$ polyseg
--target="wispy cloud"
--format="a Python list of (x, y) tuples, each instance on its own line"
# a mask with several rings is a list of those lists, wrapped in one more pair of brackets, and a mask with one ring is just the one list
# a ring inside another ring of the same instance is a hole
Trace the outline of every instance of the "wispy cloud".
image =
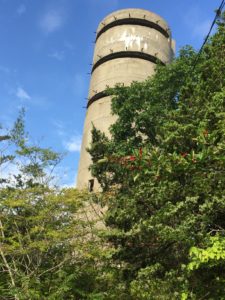
[(70, 152), (79, 152), (81, 148), (81, 143), (82, 139), (81, 136), (72, 136), (69, 140), (68, 142), (64, 142), (65, 149)]
[(16, 96), (21, 100), (31, 100), (31, 96), (29, 95), (27, 91), (25, 91), (22, 87), (18, 87), (16, 92)]
[(74, 132), (71, 135), (71, 123), (65, 123), (60, 120), (55, 119), (51, 121), (54, 128), (54, 132), (59, 136), (61, 143), (62, 146), (67, 153), (67, 158), (69, 157), (73, 157), (74, 163), (68, 167), (62, 167), (61, 171), (59, 172), (62, 176), (59, 179), (59, 185), (61, 185), (61, 187), (75, 187), (76, 179), (77, 175), (76, 170), (76, 159), (78, 159), (79, 154), (81, 147), (81, 142), (82, 138), (81, 134)]
[(20, 99), (24, 106), (24, 102), (26, 102), (26, 104), (38, 107), (42, 109), (48, 109), (51, 105), (52, 104), (46, 97), (38, 95), (30, 95), (23, 87), (19, 86), (16, 91), (12, 92), (12, 94), (16, 95), (18, 99)]
[(64, 58), (64, 52), (62, 51), (55, 51), (51, 53), (48, 55), (48, 56), (55, 59), (59, 61), (62, 61)]
[(61, 137), (66, 135), (66, 130), (64, 125), (61, 121), (53, 120), (52, 123), (57, 134)]
[(58, 30), (62, 27), (65, 22), (65, 17), (64, 12), (58, 9), (53, 9), (48, 11), (41, 17), (40, 22), (39, 24), (44, 33), (49, 34)]
[(17, 9), (16, 11), (19, 16), (23, 15), (26, 11), (26, 6), (23, 4), (21, 4)]
[(58, 120), (53, 120), (52, 123), (54, 127), (54, 130), (61, 139), (62, 143), (62, 145), (66, 151), (71, 152), (80, 152), (81, 146), (82, 138), (81, 134), (75, 133), (71, 134), (71, 128), (67, 123), (67, 125), (64, 123)]

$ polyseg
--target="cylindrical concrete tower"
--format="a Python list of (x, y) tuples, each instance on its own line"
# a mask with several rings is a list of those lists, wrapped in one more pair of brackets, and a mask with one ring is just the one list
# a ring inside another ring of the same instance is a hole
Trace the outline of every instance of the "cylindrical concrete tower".
[(86, 150), (90, 145), (92, 124), (98, 129), (109, 135), (108, 127), (115, 121), (115, 116), (111, 116), (111, 97), (105, 96), (104, 92), (107, 86), (113, 87), (118, 83), (122, 83), (127, 86), (134, 81), (142, 81), (153, 74), (157, 62), (159, 61), (164, 64), (170, 63), (174, 53), (174, 45), (168, 25), (161, 17), (149, 11), (138, 9), (124, 9), (113, 13), (107, 16), (100, 24), (97, 30), (96, 39), (96, 44), (94, 54), (92, 72), (87, 106), (87, 110), (83, 133), (82, 145), (79, 166), (77, 182), (77, 188), (82, 189), (88, 187), (94, 190), (98, 189), (98, 182), (94, 181), (88, 169), (92, 161)]

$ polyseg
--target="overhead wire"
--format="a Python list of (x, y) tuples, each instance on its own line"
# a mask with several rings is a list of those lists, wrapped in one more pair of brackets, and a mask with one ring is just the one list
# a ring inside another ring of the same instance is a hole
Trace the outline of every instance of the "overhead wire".
[(222, 1), (219, 7), (216, 11), (216, 14), (213, 21), (211, 25), (208, 33), (204, 40), (204, 41), (199, 51), (194, 63), (193, 70), (194, 70), (197, 64), (203, 50), (203, 49), (209, 38), (213, 28), (218, 18), (220, 17), (225, 4), (225, 0), (222, 0)]

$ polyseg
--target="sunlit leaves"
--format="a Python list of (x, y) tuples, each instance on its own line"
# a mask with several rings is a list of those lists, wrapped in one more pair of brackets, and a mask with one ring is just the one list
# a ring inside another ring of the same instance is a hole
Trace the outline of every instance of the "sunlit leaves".
[[(112, 97), (112, 111), (117, 117), (116, 122), (110, 127), (111, 139), (106, 140), (101, 133), (93, 135), (95, 141), (89, 150), (93, 159), (92, 172), (103, 187), (103, 202), (108, 204), (106, 223), (110, 228), (107, 239), (117, 250), (113, 258), (115, 263), (120, 266), (117, 271), (123, 285), (128, 299), (224, 299), (224, 275), (225, 271), (222, 234), (219, 239), (215, 232), (225, 232), (225, 206), (224, 201), (225, 179), (225, 95), (224, 91), (225, 81), (224, 23), (220, 23), (218, 30), (204, 49), (196, 64), (196, 53), (190, 46), (182, 49), (179, 56), (167, 67), (157, 66), (156, 75), (141, 83), (135, 82), (129, 87), (118, 86), (108, 91)], [(209, 243), (205, 240), (209, 236)], [(156, 265), (158, 269), (154, 272)]]

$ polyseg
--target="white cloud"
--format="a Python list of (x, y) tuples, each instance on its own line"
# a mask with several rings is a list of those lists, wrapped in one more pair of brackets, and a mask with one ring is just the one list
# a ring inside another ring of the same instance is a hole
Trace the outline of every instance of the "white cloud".
[(16, 11), (19, 16), (23, 15), (26, 11), (26, 6), (23, 4), (21, 4), (17, 9)]
[(48, 56), (55, 59), (59, 61), (62, 61), (64, 58), (64, 53), (63, 52), (55, 51), (50, 54)]
[(62, 122), (58, 120), (53, 120), (52, 123), (55, 129), (54, 129), (57, 134), (61, 137), (63, 147), (68, 151), (71, 152), (80, 152), (82, 139), (82, 135), (77, 133), (69, 135), (70, 127)]
[(81, 148), (81, 143), (82, 139), (81, 136), (74, 136), (70, 138), (69, 141), (64, 143), (64, 145), (67, 151), (72, 152), (79, 152)]
[(60, 137), (61, 135), (61, 137), (66, 135), (66, 130), (64, 125), (61, 121), (53, 120), (52, 123), (55, 128), (55, 130)]
[(21, 87), (18, 87), (16, 92), (16, 96), (21, 100), (31, 100), (31, 96)]
[(62, 11), (56, 10), (51, 10), (49, 11), (43, 15), (40, 21), (40, 26), (44, 33), (48, 34), (53, 32), (61, 28), (64, 23), (65, 19), (63, 15)]
[[(11, 162), (7, 163), (0, 167), (0, 178), (6, 179), (10, 181), (12, 184), (15, 183), (15, 179), (14, 176), (17, 176), (19, 173), (19, 168), (17, 164), (13, 163), (9, 163)], [(4, 184), (3, 185), (4, 187)]]
[(20, 85), (15, 92), (15, 90), (10, 91), (11, 94), (16, 95), (16, 96), (21, 102), (23, 107), (26, 102), (26, 105), (38, 107), (38, 108), (47, 110), (52, 104), (47, 97), (33, 94), (32, 96), (23, 88)]

